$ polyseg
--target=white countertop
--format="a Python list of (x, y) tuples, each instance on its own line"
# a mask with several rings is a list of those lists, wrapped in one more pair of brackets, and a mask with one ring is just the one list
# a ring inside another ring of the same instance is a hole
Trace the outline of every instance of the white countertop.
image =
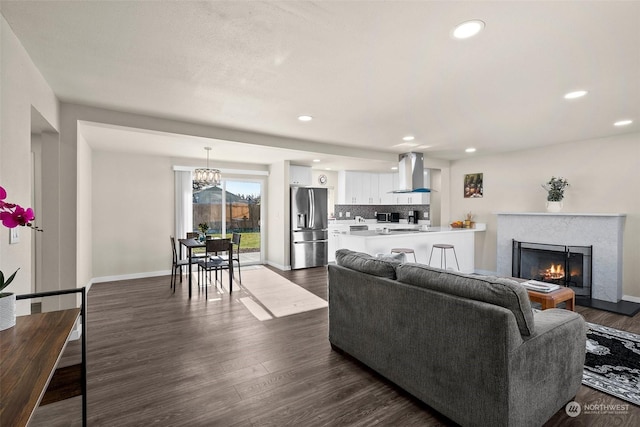
[[(390, 253), (392, 248), (413, 248), (417, 263), (429, 264), (434, 244), (445, 243), (455, 245), (455, 251), (446, 251), (436, 252), (437, 259), (434, 265), (438, 266), (443, 258), (446, 258), (445, 266), (451, 266), (459, 264), (460, 271), (467, 273), (474, 273), (475, 232), (486, 232), (486, 223), (476, 223), (474, 228), (452, 228), (448, 226), (440, 227), (429, 227), (428, 231), (419, 231), (419, 225), (413, 224), (396, 224), (396, 227), (387, 227), (391, 230), (400, 228), (387, 234), (380, 233), (386, 224), (375, 224), (365, 231), (344, 231), (337, 233), (331, 233), (330, 239), (335, 239), (333, 248), (338, 249), (344, 248), (373, 255)], [(414, 259), (409, 256), (410, 262)]]
[(350, 220), (342, 220), (330, 219), (328, 223), (329, 227), (334, 226), (366, 225), (371, 227), (372, 226), (413, 226), (425, 224), (430, 224), (430, 220), (419, 220), (418, 224), (408, 223), (406, 219), (403, 219), (399, 222), (379, 222), (374, 219), (366, 219), (362, 221)]
[(486, 231), (486, 224), (477, 222), (475, 228), (452, 228), (448, 226), (442, 227), (429, 227), (428, 230), (421, 230), (419, 226), (406, 224), (397, 231), (390, 227), (390, 232), (386, 233), (382, 232), (382, 228), (386, 225), (377, 226), (373, 229), (370, 229), (366, 231), (352, 231), (348, 233), (350, 236), (368, 238), (385, 238), (401, 236), (414, 236), (440, 234), (461, 233), (471, 233), (475, 232)]

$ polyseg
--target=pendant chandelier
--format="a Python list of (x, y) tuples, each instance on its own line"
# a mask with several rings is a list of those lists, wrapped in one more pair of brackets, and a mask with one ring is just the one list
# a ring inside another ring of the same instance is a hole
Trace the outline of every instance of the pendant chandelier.
[(211, 149), (211, 147), (204, 147), (207, 152), (207, 168), (199, 168), (195, 169), (193, 177), (193, 189), (199, 190), (219, 185), (221, 181), (221, 172), (217, 169), (213, 169), (209, 168), (209, 152)]

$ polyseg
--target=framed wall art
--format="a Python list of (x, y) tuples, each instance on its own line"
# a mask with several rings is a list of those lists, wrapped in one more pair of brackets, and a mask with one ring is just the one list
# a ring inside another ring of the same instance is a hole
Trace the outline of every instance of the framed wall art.
[(483, 173), (475, 173), (473, 174), (465, 174), (464, 181), (464, 198), (483, 198)]

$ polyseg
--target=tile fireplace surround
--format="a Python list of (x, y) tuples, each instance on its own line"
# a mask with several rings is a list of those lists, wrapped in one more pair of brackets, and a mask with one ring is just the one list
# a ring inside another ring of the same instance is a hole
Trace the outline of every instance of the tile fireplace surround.
[(622, 265), (623, 231), (626, 215), (615, 213), (611, 214), (589, 213), (497, 213), (497, 273), (502, 276), (512, 276), (512, 240), (536, 243), (576, 246), (593, 246), (592, 269), (592, 298), (615, 303), (622, 299)]

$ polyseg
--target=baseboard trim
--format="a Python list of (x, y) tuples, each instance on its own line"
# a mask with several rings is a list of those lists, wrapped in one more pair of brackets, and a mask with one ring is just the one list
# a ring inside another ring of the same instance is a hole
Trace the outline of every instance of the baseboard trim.
[(105, 276), (93, 278), (90, 283), (101, 283), (106, 282), (128, 280), (146, 278), (152, 277), (165, 276), (171, 276), (171, 270), (162, 270), (160, 271), (148, 272), (128, 274), (123, 275)]
[(266, 264), (283, 271), (286, 271), (291, 270), (291, 267), (275, 263), (270, 261), (266, 261)]
[(631, 302), (640, 303), (640, 297), (636, 297), (627, 295), (624, 295), (622, 298), (622, 300)]

